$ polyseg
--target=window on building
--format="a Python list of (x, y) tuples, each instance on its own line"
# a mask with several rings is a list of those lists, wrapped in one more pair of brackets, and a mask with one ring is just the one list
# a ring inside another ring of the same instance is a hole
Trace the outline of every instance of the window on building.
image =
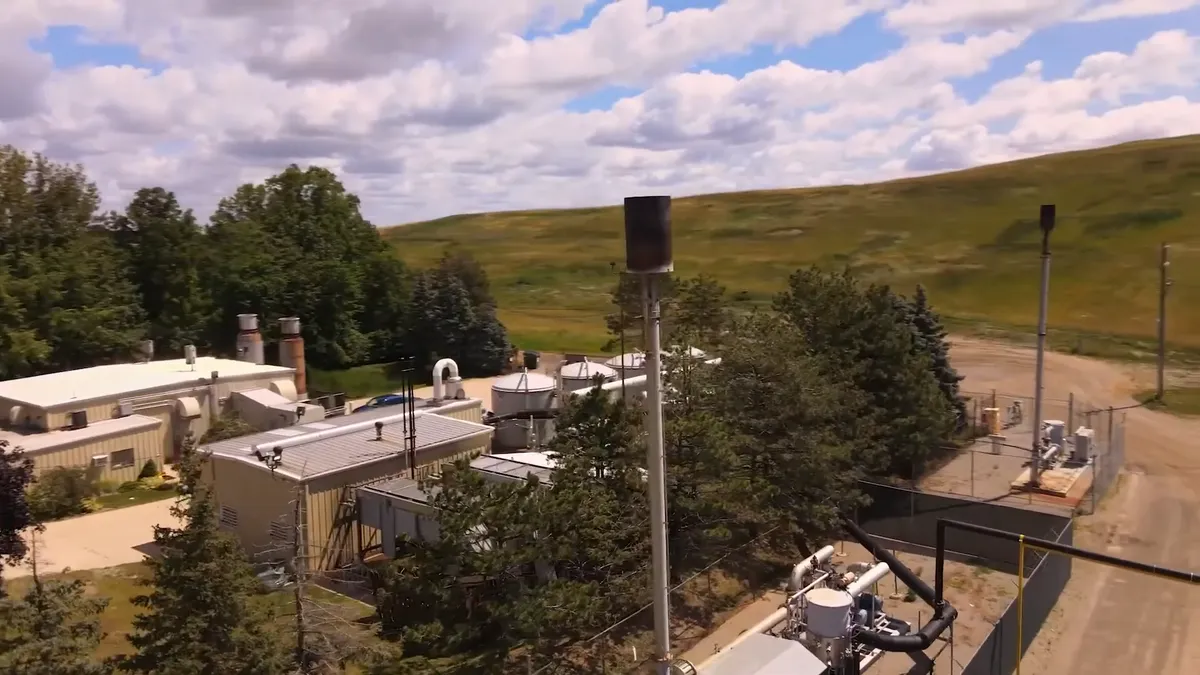
[(128, 448), (111, 453), (109, 465), (111, 469), (117, 469), (133, 467), (135, 463), (134, 449)]
[(231, 528), (236, 528), (238, 524), (238, 515), (236, 510), (226, 506), (221, 506), (220, 515), (220, 525)]

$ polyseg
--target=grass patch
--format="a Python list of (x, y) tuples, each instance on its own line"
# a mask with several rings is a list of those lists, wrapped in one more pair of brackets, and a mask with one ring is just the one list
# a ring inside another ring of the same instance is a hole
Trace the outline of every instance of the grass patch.
[(1200, 416), (1200, 387), (1166, 388), (1162, 401), (1157, 399), (1155, 390), (1149, 390), (1137, 393), (1135, 399), (1145, 404), (1146, 409), (1158, 410), (1182, 416)]
[[(1055, 202), (1060, 216), (1054, 239), (1049, 319), (1052, 349), (1094, 356), (1140, 359), (1155, 338), (1159, 242), (1172, 242), (1173, 285), (1169, 341), (1179, 357), (1200, 355), (1200, 307), (1186, 299), (1200, 296), (1200, 265), (1186, 262), (1200, 251), (1200, 135), (1041, 157), (952, 173), (866, 185), (706, 195), (674, 200), (675, 266), (680, 274), (711, 273), (737, 295), (762, 301), (784, 288), (788, 274), (801, 266), (850, 267), (906, 292), (923, 283), (940, 312), (975, 333), (1010, 334), (1033, 331), (1038, 306), (1038, 205)], [(607, 341), (602, 319), (611, 306), (607, 295), (615, 280), (609, 263), (624, 261), (621, 208), (604, 208), (476, 214), (383, 229), (383, 236), (413, 265), (434, 264), (446, 245), (455, 244), (473, 252), (488, 272), (503, 320), (518, 347), (538, 350), (593, 352)]]
[(177, 487), (173, 484), (161, 486), (157, 488), (140, 489), (101, 495), (94, 498), (93, 500), (97, 510), (108, 510), (140, 505), (175, 498), (179, 495)]
[[(352, 398), (368, 397), (401, 390), (404, 386), (402, 367), (399, 363), (386, 363), (365, 365), (342, 370), (324, 370), (308, 367), (308, 387), (312, 396), (335, 393), (343, 393)], [(419, 375), (413, 386), (420, 386), (425, 383)]]

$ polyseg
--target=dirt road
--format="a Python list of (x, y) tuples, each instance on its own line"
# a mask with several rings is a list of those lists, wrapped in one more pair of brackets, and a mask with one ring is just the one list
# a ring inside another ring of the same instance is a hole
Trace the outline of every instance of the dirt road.
[[(1050, 620), (1039, 634), (1023, 664), (1022, 673), (1050, 674), (1143, 672), (1167, 675), (1200, 673), (1200, 589), (1077, 561), (1071, 581)], [(1200, 421), (1138, 408), (1126, 412), (1126, 469), (1128, 473), (1098, 514), (1077, 520), (1076, 545), (1151, 563), (1191, 570), (1200, 569), (1200, 536), (1188, 526), (1200, 510)], [(1132, 394), (1153, 384), (1153, 372), (1145, 366), (1117, 364), (1061, 354), (1047, 354), (1045, 396), (1063, 398), (1071, 391), (1093, 403), (1119, 406), (1133, 403)], [(954, 340), (952, 362), (965, 377), (963, 389), (978, 391), (995, 389), (1016, 394), (1033, 393), (1034, 351), (1024, 348), (975, 340)]]

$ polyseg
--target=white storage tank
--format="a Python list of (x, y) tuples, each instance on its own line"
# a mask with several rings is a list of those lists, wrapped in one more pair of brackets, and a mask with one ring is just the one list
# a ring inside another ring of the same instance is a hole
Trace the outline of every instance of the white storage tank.
[(598, 376), (603, 383), (614, 380), (617, 376), (617, 371), (603, 364), (584, 360), (564, 365), (560, 370), (560, 376), (564, 390), (568, 392), (588, 388), (594, 385)]
[(825, 638), (840, 638), (848, 635), (851, 621), (851, 612), (854, 601), (849, 592), (825, 587), (818, 587), (806, 593), (807, 607), (805, 614), (808, 632), (816, 637)]
[(1062, 446), (1064, 444), (1065, 426), (1065, 422), (1058, 420), (1044, 420), (1045, 435), (1049, 438), (1051, 444)]
[(617, 371), (617, 376), (622, 379), (626, 379), (644, 374), (645, 362), (645, 355), (640, 352), (630, 352), (609, 359), (603, 364)]
[[(556, 383), (551, 377), (535, 372), (522, 371), (498, 378), (492, 385), (492, 410), (496, 417), (530, 411), (543, 411), (551, 409), (556, 391)], [(547, 441), (553, 429), (552, 420), (525, 419), (501, 420), (496, 427), (495, 442), (501, 449), (519, 449)]]

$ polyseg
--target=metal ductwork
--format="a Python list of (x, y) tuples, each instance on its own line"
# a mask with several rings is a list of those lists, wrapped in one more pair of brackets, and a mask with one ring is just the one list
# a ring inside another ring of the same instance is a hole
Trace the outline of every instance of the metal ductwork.
[(294, 369), (295, 386), (298, 398), (304, 398), (307, 394), (305, 348), (304, 341), (301, 332), (300, 318), (296, 317), (284, 317), (279, 320), (281, 336), (279, 351), (280, 365)]

